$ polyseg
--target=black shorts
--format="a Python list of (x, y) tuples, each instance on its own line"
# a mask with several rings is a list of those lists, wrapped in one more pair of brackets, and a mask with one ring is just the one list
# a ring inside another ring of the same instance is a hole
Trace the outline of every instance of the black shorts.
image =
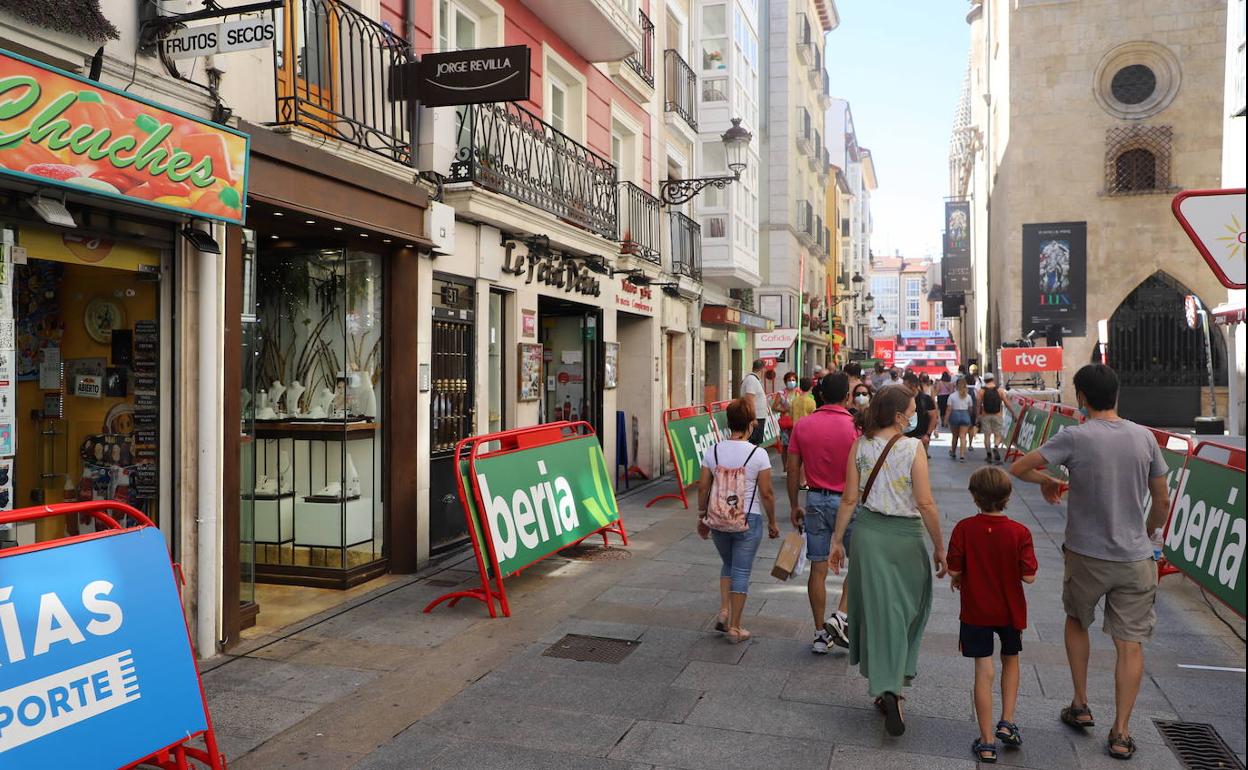
[(973, 625), (964, 622), (960, 624), (959, 639), (959, 647), (964, 657), (973, 658), (993, 657), (994, 649), (994, 634), (1001, 639), (1001, 654), (1008, 656), (1018, 655), (1022, 650), (1021, 631), (1010, 626), (993, 627)]

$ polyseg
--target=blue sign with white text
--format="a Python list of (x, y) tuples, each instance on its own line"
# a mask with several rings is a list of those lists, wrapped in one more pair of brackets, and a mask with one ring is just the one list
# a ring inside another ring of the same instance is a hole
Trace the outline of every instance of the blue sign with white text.
[(166, 545), (159, 529), (148, 528), (0, 558), (0, 769), (67, 768), (112, 770), (149, 755), (208, 727), (197, 674)]

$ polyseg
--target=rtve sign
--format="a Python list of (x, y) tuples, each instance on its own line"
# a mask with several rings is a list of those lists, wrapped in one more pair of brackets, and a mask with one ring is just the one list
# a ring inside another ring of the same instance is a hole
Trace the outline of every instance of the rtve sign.
[(1052, 347), (1016, 348), (1004, 348), (1000, 349), (1001, 363), (1001, 371), (1006, 372), (1026, 372), (1030, 373), (1052, 371), (1059, 371), (1063, 368), (1062, 347)]

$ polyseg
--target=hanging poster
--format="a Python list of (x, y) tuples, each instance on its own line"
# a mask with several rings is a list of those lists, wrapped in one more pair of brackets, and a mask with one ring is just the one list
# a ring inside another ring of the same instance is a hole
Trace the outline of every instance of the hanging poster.
[(543, 379), (542, 375), (544, 346), (540, 344), (528, 343), (520, 343), (518, 359), (519, 380), (518, 399), (522, 401), (531, 401), (540, 399)]
[(1022, 246), (1022, 314), (1021, 335), (1034, 331), (1043, 336), (1052, 324), (1060, 325), (1064, 336), (1086, 336), (1087, 240), (1087, 222), (1081, 222), (1023, 225)]
[(945, 228), (941, 269), (943, 290), (946, 294), (955, 293), (969, 293), (973, 291), (970, 249), (970, 201), (945, 201)]

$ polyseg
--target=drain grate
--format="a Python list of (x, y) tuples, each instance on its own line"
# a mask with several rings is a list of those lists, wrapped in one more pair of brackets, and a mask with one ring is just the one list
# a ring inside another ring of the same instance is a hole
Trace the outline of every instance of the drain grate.
[(632, 557), (632, 552), (626, 549), (607, 546), (607, 547), (592, 545), (575, 545), (562, 550), (558, 553), (567, 559), (579, 561), (607, 561), (628, 559)]
[(622, 662), (641, 643), (634, 640), (621, 639), (574, 634), (568, 634), (545, 650), (543, 656), (574, 660), (576, 661), (615, 664)]
[(1154, 720), (1156, 726), (1166, 743), (1187, 770), (1244, 770), (1244, 765), (1228, 746), (1214, 727), (1206, 723)]

